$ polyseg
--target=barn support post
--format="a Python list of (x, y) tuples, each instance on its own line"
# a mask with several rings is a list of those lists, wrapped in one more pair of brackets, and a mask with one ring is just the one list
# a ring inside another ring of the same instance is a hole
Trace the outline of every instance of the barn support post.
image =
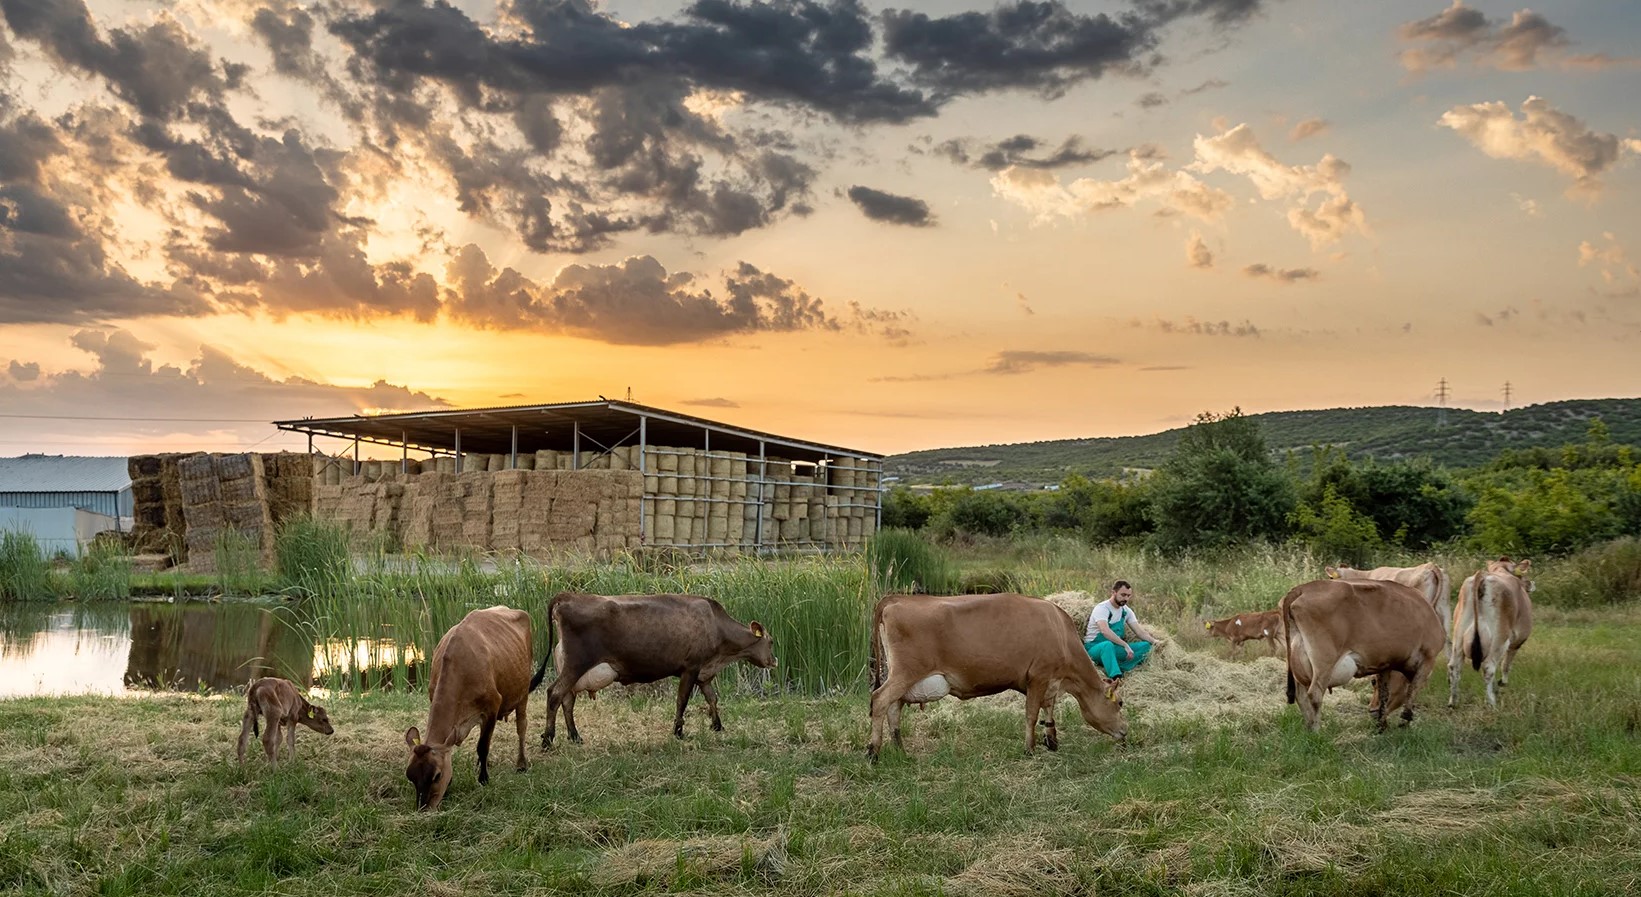
[(356, 437), (354, 441), (353, 450), (354, 455), (353, 468), (353, 475), (357, 476), (361, 473), (360, 446), (360, 440)]
[(461, 431), (459, 427), (455, 427), (454, 432), (455, 472), (459, 474), (462, 472), (462, 466), (463, 457), (461, 445)]
[(310, 431), (307, 435), (307, 450), (309, 455), (313, 454), (314, 447), (313, 442), (313, 435)]
[(883, 499), (883, 474), (881, 458), (877, 465), (874, 499), (875, 511), (875, 523), (874, 532), (881, 531), (882, 527)]
[(758, 502), (758, 513), (755, 519), (755, 542), (758, 552), (762, 553), (764, 549), (763, 540), (763, 509), (765, 501), (765, 484), (767, 477), (766, 445), (763, 440), (759, 440), (758, 486), (757, 490)]
[(645, 511), (645, 505), (651, 497), (645, 485), (647, 470), (647, 417), (642, 415), (639, 419), (639, 460), (638, 467), (641, 477), (639, 512), (639, 542), (640, 546), (647, 544), (647, 523)]
[(581, 440), (579, 420), (572, 422), (572, 433), (573, 437), (572, 446), (572, 470), (580, 470), (580, 444)]
[(408, 476), (408, 437), (406, 431), (401, 431), (401, 447), (402, 451), (401, 464), (401, 476)]
[(518, 451), (518, 428), (516, 424), (511, 427), (511, 447), (509, 463), (509, 469), (517, 469)]

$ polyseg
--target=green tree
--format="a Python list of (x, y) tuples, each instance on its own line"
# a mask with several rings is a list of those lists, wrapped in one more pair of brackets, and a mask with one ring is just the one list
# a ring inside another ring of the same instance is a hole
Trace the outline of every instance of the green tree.
[(1325, 486), (1316, 503), (1300, 502), (1292, 518), (1298, 537), (1321, 557), (1359, 567), (1366, 565), (1384, 547), (1375, 522), (1357, 510), (1330, 485)]
[(1289, 478), (1272, 458), (1257, 424), (1244, 416), (1238, 408), (1224, 415), (1202, 413), (1182, 435), (1177, 449), (1151, 480), (1150, 515), (1155, 525), (1155, 540), (1164, 549), (1219, 546), (1253, 539), (1285, 537), (1295, 505), (1295, 491)]

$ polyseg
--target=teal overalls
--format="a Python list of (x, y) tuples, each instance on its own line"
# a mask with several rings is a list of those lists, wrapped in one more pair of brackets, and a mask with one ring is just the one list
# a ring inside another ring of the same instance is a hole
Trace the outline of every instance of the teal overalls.
[(1106, 639), (1103, 634), (1096, 632), (1092, 641), (1085, 641), (1085, 649), (1090, 658), (1103, 669), (1108, 678), (1114, 678), (1127, 672), (1140, 664), (1147, 656), (1152, 647), (1151, 643), (1144, 641), (1130, 641), (1126, 639), (1124, 619), (1120, 618), (1115, 622), (1106, 621), (1114, 634), (1126, 641), (1134, 653), (1132, 659), (1123, 659), (1123, 653), (1117, 644)]

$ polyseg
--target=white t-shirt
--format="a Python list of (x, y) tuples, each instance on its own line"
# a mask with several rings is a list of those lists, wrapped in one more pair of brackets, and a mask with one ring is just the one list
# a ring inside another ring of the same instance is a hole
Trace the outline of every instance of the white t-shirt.
[(1110, 598), (1099, 603), (1092, 609), (1086, 629), (1084, 642), (1092, 641), (1101, 634), (1095, 623), (1102, 619), (1114, 630), (1117, 623), (1122, 621), (1126, 632), (1128, 627), (1137, 623), (1137, 617), (1130, 606), (1118, 607)]

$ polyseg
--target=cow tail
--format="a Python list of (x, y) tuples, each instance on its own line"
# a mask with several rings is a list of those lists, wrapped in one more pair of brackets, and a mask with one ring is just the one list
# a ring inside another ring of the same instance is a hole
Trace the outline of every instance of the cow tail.
[(547, 649), (540, 664), (529, 685), (529, 691), (533, 692), (540, 686), (544, 679), (547, 667), (553, 656), (555, 643), (554, 632), (553, 612), (558, 599), (556, 595), (549, 603), (547, 618), (548, 625), (547, 630)]
[(260, 722), (261, 712), (259, 704), (256, 700), (253, 692), (248, 692), (247, 699), (248, 709), (252, 716), (253, 734), (260, 738)]
[(1290, 595), (1284, 597), (1280, 605), (1284, 630), (1286, 679), (1286, 703), (1293, 704), (1296, 700), (1296, 682), (1292, 668), (1293, 638), (1294, 628), (1291, 607)]
[(1482, 617), (1489, 578), (1485, 571), (1477, 575), (1474, 593), (1475, 604), (1470, 653), (1473, 669), (1480, 670), (1483, 662), (1483, 647), (1481, 637)]
[(883, 610), (886, 599), (881, 599), (874, 607), (870, 637), (871, 641), (871, 680), (874, 691), (882, 685), (886, 678), (886, 660), (881, 637)]

